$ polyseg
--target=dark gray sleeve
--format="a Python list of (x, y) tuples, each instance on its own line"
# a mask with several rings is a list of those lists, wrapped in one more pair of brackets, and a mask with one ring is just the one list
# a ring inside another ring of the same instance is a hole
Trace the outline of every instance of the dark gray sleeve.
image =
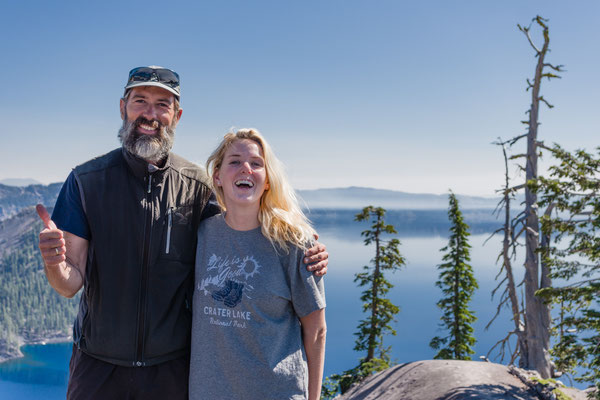
[(214, 192), (212, 192), (208, 201), (201, 213), (200, 221), (202, 221), (220, 213), (221, 213), (221, 209), (219, 205), (215, 195)]
[(326, 307), (324, 284), (323, 277), (317, 277), (311, 272), (306, 269), (307, 265), (303, 262), (304, 252), (300, 249), (293, 246), (290, 250), (288, 267), (292, 302), (296, 314), (301, 318), (315, 311)]

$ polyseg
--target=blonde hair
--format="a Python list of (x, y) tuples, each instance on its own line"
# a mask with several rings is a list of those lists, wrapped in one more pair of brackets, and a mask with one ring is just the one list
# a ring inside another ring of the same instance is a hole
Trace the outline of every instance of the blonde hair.
[[(269, 189), (265, 190), (261, 198), (258, 216), (262, 234), (271, 241), (272, 245), (277, 245), (287, 252), (291, 243), (305, 250), (314, 240), (315, 231), (299, 205), (297, 197), (285, 174), (282, 163), (278, 160), (268, 143), (256, 129), (240, 129), (233, 133), (227, 133), (219, 145), (208, 158), (206, 166), (211, 179), (221, 166), (226, 152), (235, 141), (246, 139), (253, 141), (262, 149), (264, 159), (267, 179)], [(216, 185), (214, 189), (220, 206), (226, 211), (223, 188)]]

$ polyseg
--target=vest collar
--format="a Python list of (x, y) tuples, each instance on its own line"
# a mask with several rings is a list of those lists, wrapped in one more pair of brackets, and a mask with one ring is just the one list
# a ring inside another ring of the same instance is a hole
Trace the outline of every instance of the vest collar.
[[(133, 175), (139, 178), (143, 178), (147, 175), (149, 171), (148, 166), (148, 162), (132, 154), (123, 147), (122, 148), (122, 152), (123, 156)], [(172, 166), (172, 159), (170, 151), (163, 166), (159, 168), (158, 167), (152, 172), (162, 172), (166, 170)]]

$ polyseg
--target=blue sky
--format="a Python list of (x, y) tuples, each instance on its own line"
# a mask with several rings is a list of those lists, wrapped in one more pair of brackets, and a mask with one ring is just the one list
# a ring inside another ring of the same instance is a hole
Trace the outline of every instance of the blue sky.
[(527, 24), (537, 13), (549, 19), (551, 46), (549, 62), (566, 65), (562, 79), (543, 83), (543, 94), (556, 106), (553, 110), (542, 109), (540, 136), (546, 143), (558, 142), (568, 149), (598, 147), (600, 119), (598, 96), (600, 89), (598, 41), (600, 37), (600, 2), (516, 1), (357, 1), (353, 0), (128, 2), (6, 1), (0, 16), (0, 66), (4, 76), (0, 98), (2, 121), (0, 155), (3, 161), (0, 179), (28, 177), (46, 183), (62, 181), (73, 166), (118, 147), (117, 131), (121, 123), (117, 104), (130, 68), (153, 64), (172, 68), (181, 74), (183, 118), (178, 126), (174, 151), (201, 165), (229, 128), (256, 127), (268, 138), (285, 164), (296, 189), (361, 186), (416, 192), (443, 193), (452, 188), (456, 193), (491, 196), (502, 183), (503, 163), (499, 149), (489, 144), (499, 136), (506, 138), (525, 132), (521, 121), (531, 101), (524, 81), (533, 75), (535, 58), (524, 35), (516, 29), (516, 23)]

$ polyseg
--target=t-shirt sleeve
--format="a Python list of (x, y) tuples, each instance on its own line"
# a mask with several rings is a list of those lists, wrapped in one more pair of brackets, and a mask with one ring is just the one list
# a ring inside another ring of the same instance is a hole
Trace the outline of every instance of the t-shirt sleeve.
[(221, 213), (221, 209), (219, 205), (215, 195), (214, 193), (215, 192), (211, 193), (210, 197), (201, 214), (200, 221), (202, 221), (220, 213)]
[(83, 207), (78, 183), (73, 172), (71, 172), (62, 187), (58, 197), (51, 217), (59, 229), (63, 230), (87, 240), (91, 240), (91, 234), (85, 213)]
[(290, 281), (292, 304), (297, 315), (301, 318), (315, 311), (326, 307), (324, 284), (323, 277), (317, 277), (311, 272), (307, 270), (307, 265), (303, 262), (304, 252), (298, 248), (292, 248), (290, 251)]

